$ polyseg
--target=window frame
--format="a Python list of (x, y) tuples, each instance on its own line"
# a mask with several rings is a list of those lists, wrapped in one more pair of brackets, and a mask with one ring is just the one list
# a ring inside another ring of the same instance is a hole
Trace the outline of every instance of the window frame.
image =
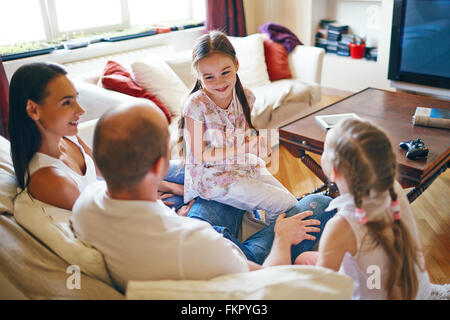
[[(44, 26), (46, 37), (43, 41), (50, 41), (59, 37), (63, 36), (64, 34), (77, 32), (90, 33), (104, 32), (113, 31), (119, 29), (131, 28), (129, 8), (128, 5), (128, 0), (120, 0), (121, 6), (121, 12), (122, 20), (120, 24), (108, 25), (92, 28), (79, 29), (64, 31), (59, 31), (58, 20), (56, 9), (55, 0), (38, 0), (40, 4), (42, 21)], [(193, 19), (194, 15), (193, 8), (193, 0), (183, 0), (185, 1), (189, 1), (189, 5), (190, 9), (189, 11), (190, 19)]]
[(43, 4), (45, 9), (45, 2), (47, 6), (48, 14), (45, 18), (43, 14), (44, 24), (47, 17), (48, 21), (49, 27), (49, 32), (47, 35), (47, 41), (60, 37), (68, 33), (70, 34), (76, 32), (90, 33), (99, 32), (106, 32), (119, 29), (123, 29), (129, 27), (130, 23), (129, 24), (128, 0), (120, 0), (121, 8), (121, 23), (117, 24), (100, 26), (100, 27), (77, 29), (62, 31), (59, 29), (57, 12), (56, 11), (56, 0), (40, 0)]

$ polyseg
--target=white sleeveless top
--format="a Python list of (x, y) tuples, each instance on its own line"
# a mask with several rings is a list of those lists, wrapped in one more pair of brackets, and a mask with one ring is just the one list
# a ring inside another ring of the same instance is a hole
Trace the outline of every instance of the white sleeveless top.
[[(360, 222), (356, 212), (356, 207), (351, 194), (346, 193), (331, 201), (327, 210), (338, 209), (337, 215), (344, 217), (351, 227), (354, 233), (357, 244), (357, 253), (353, 256), (348, 252), (345, 253), (339, 272), (343, 273), (351, 277), (354, 283), (352, 299), (368, 299), (372, 300), (377, 299), (387, 299), (387, 293), (383, 288), (389, 273), (389, 260), (383, 248), (379, 245), (374, 248), (373, 243), (370, 236), (365, 237), (368, 231), (367, 227)], [(371, 198), (363, 200), (363, 207), (369, 219), (373, 218), (375, 215), (387, 219), (392, 219), (392, 214), (390, 209), (391, 199), (388, 191), (378, 195), (371, 195)], [(417, 229), (412, 211), (409, 203), (400, 185), (396, 181), (395, 188), (400, 204), (401, 219), (410, 233), (411, 237), (420, 245)], [(424, 265), (424, 258), (421, 250), (419, 253), (420, 268), (416, 264), (416, 272), (419, 284), (416, 299), (422, 300), (430, 298), (431, 290), (431, 285)]]
[(30, 161), (29, 166), (30, 176), (34, 174), (38, 170), (45, 167), (55, 167), (63, 171), (71, 178), (72, 178), (77, 185), (80, 192), (81, 193), (87, 185), (97, 180), (95, 165), (93, 159), (87, 154), (85, 152), (82, 146), (78, 143), (77, 139), (74, 135), (73, 137), (65, 137), (74, 143), (79, 148), (83, 155), (86, 167), (85, 175), (81, 175), (74, 171), (62, 161), (56, 158), (50, 156), (43, 153), (37, 152)]

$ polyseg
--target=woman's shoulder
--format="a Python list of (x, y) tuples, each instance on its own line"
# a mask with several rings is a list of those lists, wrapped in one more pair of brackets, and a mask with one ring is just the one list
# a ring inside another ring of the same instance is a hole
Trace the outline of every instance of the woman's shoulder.
[(72, 206), (79, 194), (79, 190), (77, 185), (73, 179), (67, 174), (67, 172), (57, 167), (45, 167), (39, 169), (30, 177), (30, 181), (28, 186), (28, 190), (34, 198), (46, 203), (70, 210)]

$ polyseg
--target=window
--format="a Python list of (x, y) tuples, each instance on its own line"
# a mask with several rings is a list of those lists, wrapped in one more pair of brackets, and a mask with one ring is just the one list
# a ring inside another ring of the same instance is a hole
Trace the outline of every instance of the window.
[(75, 1), (59, 0), (53, 0), (54, 6), (54, 11), (52, 10), (53, 4), (49, 6), (49, 12), (53, 13), (56, 21), (57, 21), (57, 27), (59, 32), (65, 32), (81, 30), (87, 30), (107, 26), (116, 26), (123, 25), (120, 0), (79, 0)]
[(0, 12), (0, 46), (4, 46), (29, 41), (51, 41), (61, 37), (91, 33), (121, 30), (136, 26), (144, 26), (184, 20), (205, 20), (205, 0), (199, 0), (73, 0), (7, 0)]
[[(39, 0), (13, 0), (8, 1), (8, 5), (2, 4), (2, 10), (0, 10), (0, 46), (4, 46), (17, 43), (40, 40), (46, 39), (46, 35), (43, 22), (42, 23), (41, 4)], [(23, 10), (23, 8), (27, 8), (27, 10)]]

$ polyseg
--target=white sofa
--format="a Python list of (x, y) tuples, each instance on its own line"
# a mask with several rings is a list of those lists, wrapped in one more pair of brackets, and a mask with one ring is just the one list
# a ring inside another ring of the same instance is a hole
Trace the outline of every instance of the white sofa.
[[(13, 205), (14, 178), (12, 164), (9, 154), (9, 142), (0, 135), (0, 181), (2, 185), (0, 192), (0, 267), (0, 299), (169, 299), (184, 300), (215, 299), (219, 300), (250, 299), (350, 299), (354, 285), (349, 277), (324, 268), (305, 266), (282, 266), (267, 268), (256, 272), (227, 275), (203, 281), (174, 281), (170, 280), (158, 281), (130, 281), (126, 293), (117, 291), (108, 275), (102, 256), (98, 251), (74, 237), (69, 221), (70, 211), (52, 207), (35, 200), (31, 208), (23, 205), (23, 196), (18, 197)], [(262, 226), (248, 214), (244, 216), (241, 234), (241, 240)], [(81, 271), (78, 278), (73, 266), (78, 266)], [(92, 132), (92, 126), (87, 124), (85, 133)], [(76, 286), (77, 280), (80, 285)]]
[[(287, 266), (267, 269), (256, 273), (231, 275), (204, 281), (151, 281), (130, 283), (126, 295), (117, 291), (108, 277), (101, 254), (93, 248), (75, 238), (69, 224), (70, 211), (50, 207), (36, 201), (33, 208), (22, 207), (24, 197), (18, 197), (13, 205), (16, 186), (12, 163), (9, 152), (9, 142), (0, 136), (0, 244), (0, 299), (213, 299), (348, 299), (351, 295), (352, 283), (349, 278), (326, 269), (296, 266)], [(68, 71), (81, 77), (74, 81), (79, 92), (79, 102), (87, 111), (80, 126), (80, 134), (88, 144), (92, 144), (92, 136), (96, 119), (108, 109), (137, 99), (120, 93), (107, 90), (86, 81), (89, 77), (94, 84), (99, 72), (108, 58), (113, 58), (125, 64), (132, 57), (149, 53), (144, 50), (123, 55), (68, 65)], [(304, 47), (299, 47), (289, 56), (293, 73), (296, 77), (302, 76), (315, 81), (317, 86), (320, 79), (320, 72), (322, 51)], [(173, 70), (186, 81), (190, 73), (185, 52), (166, 59)], [(257, 221), (249, 213), (244, 218), (240, 238), (244, 239), (263, 226), (261, 222)], [(69, 280), (73, 271), (69, 265), (79, 265), (82, 272), (80, 276), (81, 289), (70, 289)], [(311, 108), (310, 104), (316, 98), (305, 102), (307, 111)], [(276, 110), (284, 107), (280, 104), (272, 113), (281, 112)], [(100, 69), (96, 70), (92, 65), (97, 65)], [(22, 210), (14, 211), (19, 206)]]
[[(184, 100), (194, 85), (196, 78), (191, 66), (191, 49), (175, 53), (172, 47), (166, 45), (67, 64), (65, 65), (79, 90), (79, 104), (88, 111), (81, 119), (85, 121), (95, 119), (107, 110), (123, 103), (130, 102), (136, 98), (101, 88), (97, 84), (107, 61), (113, 60), (125, 66), (132, 74), (139, 85), (147, 89), (146, 85), (151, 85), (157, 98), (170, 105), (173, 117), (170, 127), (172, 145), (178, 138), (177, 126)], [(321, 93), (320, 83), (324, 52), (321, 48), (305, 46), (297, 46), (288, 56), (288, 60), (292, 78), (270, 82), (264, 58), (264, 49), (261, 35), (256, 34), (245, 38), (230, 38), (236, 49), (240, 65), (239, 75), (243, 84), (248, 87), (255, 93), (256, 99), (252, 114), (252, 121), (256, 128), (278, 128), (283, 125), (310, 114), (318, 110)], [(147, 76), (151, 70), (142, 71), (138, 70), (144, 65), (151, 65), (155, 63), (164, 64), (161, 68), (165, 73), (166, 79), (151, 77), (145, 81), (138, 81)], [(157, 94), (170, 92), (170, 100), (163, 96)], [(163, 87), (167, 84), (172, 84), (172, 90)], [(169, 67), (169, 70), (163, 69)]]

